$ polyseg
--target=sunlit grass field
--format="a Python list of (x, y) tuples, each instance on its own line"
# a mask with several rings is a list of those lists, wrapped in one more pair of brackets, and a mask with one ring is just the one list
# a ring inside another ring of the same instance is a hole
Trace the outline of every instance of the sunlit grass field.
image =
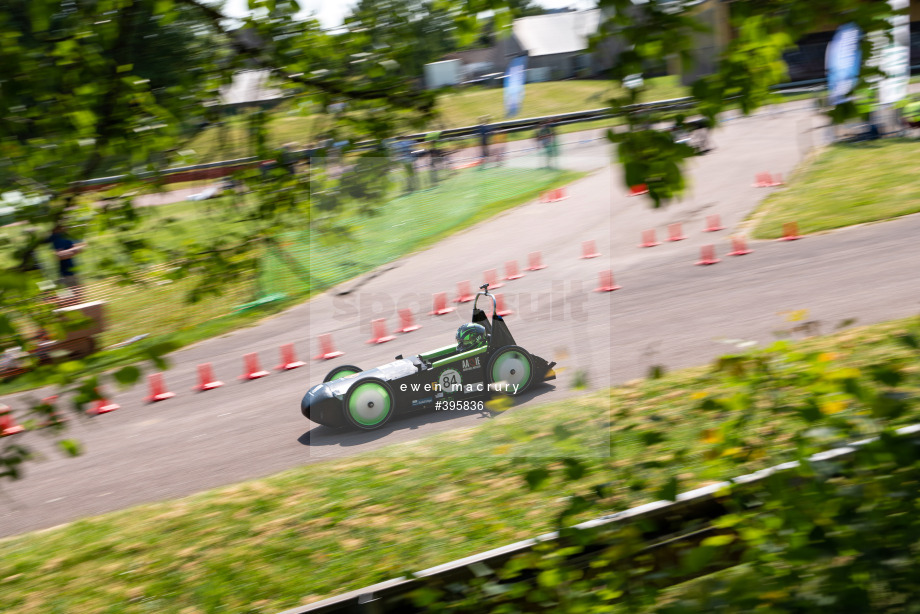
[(782, 236), (784, 223), (797, 222), (800, 234), (814, 233), (857, 224), (874, 222), (920, 212), (920, 141), (913, 139), (886, 139), (875, 141), (834, 145), (818, 153), (816, 158), (802, 166), (785, 187), (767, 198), (753, 215), (760, 221), (752, 233), (755, 239), (770, 239)]

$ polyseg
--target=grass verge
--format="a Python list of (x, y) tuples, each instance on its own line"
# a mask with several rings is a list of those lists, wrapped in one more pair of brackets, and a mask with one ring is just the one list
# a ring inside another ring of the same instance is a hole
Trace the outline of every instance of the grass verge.
[[(690, 369), (561, 402), (530, 404), (501, 413), (477, 428), (456, 431), (338, 461), (305, 466), (272, 476), (171, 501), (143, 506), (0, 541), (0, 602), (15, 612), (275, 612), (547, 531), (569, 495), (582, 494), (603, 483), (608, 495), (598, 505), (572, 521), (660, 498), (659, 491), (675, 476), (683, 490), (795, 458), (797, 452), (790, 440), (805, 427), (799, 416), (768, 405), (744, 425), (745, 448), (719, 444), (718, 422), (732, 417), (734, 410), (713, 411), (706, 402), (718, 398), (728, 406), (741, 401), (736, 373), (709, 367)], [(917, 354), (895, 340), (899, 334), (920, 332), (920, 320), (911, 319), (843, 331), (827, 337), (807, 339), (773, 351), (781, 369), (775, 381), (762, 382), (766, 393), (793, 405), (816, 394), (808, 377), (822, 370), (832, 382), (838, 374), (869, 373), (881, 361), (896, 358), (905, 364), (900, 390), (914, 395), (920, 388)], [(825, 447), (840, 443), (829, 434), (846, 418), (863, 425), (864, 434), (873, 434), (882, 422), (893, 425), (917, 421), (917, 402), (899, 418), (873, 422), (864, 408), (834, 400), (823, 404), (808, 424)], [(568, 471), (561, 458), (577, 459), (584, 470), (561, 480), (549, 476), (545, 489), (527, 490), (524, 480), (540, 481), (541, 471)]]
[(920, 141), (907, 139), (887, 139), (861, 143), (835, 144), (822, 152), (791, 180), (786, 188), (768, 197), (753, 215), (761, 218), (752, 235), (757, 239), (772, 239), (782, 236), (784, 223), (797, 222), (801, 235), (859, 224), (879, 221), (920, 212), (920, 183), (916, 180), (920, 167)]

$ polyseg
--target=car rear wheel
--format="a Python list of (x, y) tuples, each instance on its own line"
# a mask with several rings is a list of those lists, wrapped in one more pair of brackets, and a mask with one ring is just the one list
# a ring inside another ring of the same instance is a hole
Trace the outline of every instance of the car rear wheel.
[(488, 365), (486, 374), (488, 385), (500, 384), (499, 392), (513, 396), (519, 395), (528, 389), (533, 380), (533, 361), (529, 353), (519, 346), (514, 345), (501, 347), (491, 358)]
[(379, 428), (385, 424), (391, 416), (395, 408), (395, 399), (391, 387), (383, 380), (376, 378), (367, 378), (356, 381), (348, 390), (344, 399), (344, 409), (347, 420), (354, 426), (360, 429), (370, 430)]
[(323, 383), (342, 378), (362, 372), (362, 369), (356, 366), (350, 365), (341, 365), (333, 369), (328, 373), (323, 381)]

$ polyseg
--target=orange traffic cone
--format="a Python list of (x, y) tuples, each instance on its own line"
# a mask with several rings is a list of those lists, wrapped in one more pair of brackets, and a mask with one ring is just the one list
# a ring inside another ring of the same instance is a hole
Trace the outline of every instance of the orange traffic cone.
[(541, 270), (547, 268), (542, 262), (542, 258), (541, 254), (538, 250), (537, 252), (531, 252), (528, 256), (528, 265), (524, 270), (532, 271)]
[(166, 390), (162, 373), (154, 373), (148, 375), (150, 394), (145, 400), (150, 403), (165, 400), (174, 397), (175, 393)]
[(725, 229), (725, 227), (721, 225), (719, 214), (707, 216), (707, 225), (703, 232), (711, 232), (720, 231)]
[(291, 370), (305, 365), (305, 362), (297, 360), (295, 356), (294, 345), (293, 343), (287, 343), (280, 346), (281, 362), (276, 368), (276, 370)]
[(407, 308), (399, 311), (400, 319), (400, 328), (395, 332), (406, 333), (414, 331), (420, 328), (420, 325), (416, 324), (411, 310)]
[(639, 246), (645, 248), (661, 245), (656, 239), (655, 230), (653, 229), (642, 231), (642, 242)]
[(193, 388), (193, 390), (204, 391), (214, 389), (223, 385), (223, 382), (214, 379), (211, 363), (205, 363), (197, 365), (197, 369), (199, 377), (199, 384)]
[(0, 437), (9, 436), (23, 432), (26, 429), (22, 426), (17, 424), (13, 418), (11, 408), (8, 406), (0, 404)]
[(682, 226), (680, 222), (668, 225), (669, 232), (668, 241), (678, 241), (686, 239), (682, 232)]
[(97, 402), (87, 413), (94, 415), (99, 415), (120, 409), (120, 405), (104, 398), (97, 401)]
[(447, 294), (443, 292), (434, 294), (433, 299), (433, 310), (428, 315), (444, 315), (455, 310), (455, 307), (447, 307)]
[(335, 349), (331, 334), (327, 333), (319, 335), (320, 354), (314, 356), (314, 360), (328, 360), (341, 356), (345, 353)]
[(581, 259), (589, 259), (601, 256), (601, 254), (597, 252), (594, 239), (588, 241), (584, 241), (582, 245), (582, 254)]
[(621, 288), (621, 286), (617, 285), (614, 281), (613, 275), (611, 270), (600, 271), (599, 278), (599, 286), (593, 291), (598, 292), (609, 292), (617, 290)]
[(507, 261), (505, 269), (506, 273), (505, 280), (514, 280), (522, 278), (525, 274), (519, 271), (517, 260)]
[(634, 196), (643, 195), (648, 193), (647, 184), (640, 184), (635, 186), (631, 186), (628, 193), (628, 196)]
[(256, 353), (248, 353), (244, 355), (244, 373), (238, 377), (238, 379), (247, 381), (257, 379), (269, 375), (269, 372), (261, 369), (259, 365), (258, 357)]
[(396, 338), (394, 335), (387, 335), (385, 319), (381, 318), (372, 320), (372, 338), (366, 342), (370, 344), (378, 344), (390, 341)]
[(453, 302), (458, 303), (463, 303), (468, 302), (473, 300), (474, 296), (470, 289), (470, 280), (465, 280), (457, 283), (458, 295)]
[(799, 234), (797, 222), (788, 222), (783, 224), (783, 236), (778, 240), (787, 241), (795, 240), (803, 238)]
[(720, 262), (720, 259), (716, 258), (715, 254), (714, 245), (705, 245), (701, 247), (701, 255), (700, 260), (695, 263), (698, 265), (709, 265), (714, 264)]
[(746, 245), (745, 239), (742, 237), (732, 237), (732, 251), (727, 255), (734, 256), (738, 256), (748, 254), (752, 252), (752, 250), (748, 249)]
[(484, 280), (488, 285), (490, 290), (496, 289), (502, 287), (504, 284), (498, 281), (497, 276), (497, 269), (491, 269), (484, 272)]
[(505, 316), (512, 315), (513, 311), (505, 305), (504, 297), (500, 294), (495, 294), (496, 306), (496, 315), (504, 317)]

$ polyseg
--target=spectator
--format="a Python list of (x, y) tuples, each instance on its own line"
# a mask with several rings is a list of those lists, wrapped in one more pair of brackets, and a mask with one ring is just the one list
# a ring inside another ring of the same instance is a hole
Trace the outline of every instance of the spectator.
[(75, 302), (82, 302), (82, 287), (76, 273), (77, 266), (74, 257), (85, 249), (86, 243), (73, 240), (69, 235), (65, 223), (58, 221), (54, 227), (48, 240), (59, 262), (59, 283), (70, 290)]
[(557, 151), (556, 136), (552, 124), (548, 119), (541, 123), (536, 135), (538, 142), (543, 148), (546, 158), (546, 168), (555, 168), (555, 160), (558, 150)]
[(298, 153), (298, 143), (288, 143), (283, 145), (281, 149), (280, 162), (282, 166), (289, 174), (294, 175), (297, 173), (297, 164), (300, 159), (302, 154)]
[(477, 133), (479, 137), (481, 151), (480, 152), (480, 160), (481, 168), (484, 168), (489, 156), (490, 127), (489, 125), (490, 117), (486, 116), (482, 116), (480, 119), (480, 123), (477, 128)]
[(395, 143), (395, 149), (397, 160), (403, 165), (406, 175), (406, 193), (410, 193), (416, 191), (415, 156), (413, 152), (413, 142), (407, 139), (401, 139)]
[(501, 132), (497, 132), (493, 140), (490, 149), (491, 158), (497, 166), (503, 165), (507, 147), (507, 135)]
[(438, 171), (442, 164), (443, 151), (441, 151), (439, 142), (442, 130), (438, 129), (430, 132), (426, 135), (425, 140), (428, 148), (427, 152), (429, 157), (429, 164), (431, 184), (435, 186), (438, 182)]

